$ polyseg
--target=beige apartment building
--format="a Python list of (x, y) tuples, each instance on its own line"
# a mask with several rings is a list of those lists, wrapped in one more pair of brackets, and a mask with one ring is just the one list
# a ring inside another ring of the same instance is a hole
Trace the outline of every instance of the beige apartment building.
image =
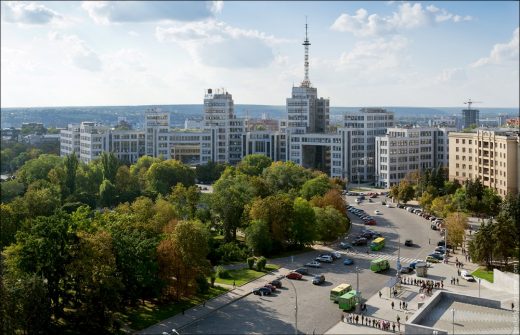
[(479, 129), (474, 132), (449, 132), (449, 180), (455, 180), (456, 179), (462, 182), (468, 179), (474, 179), (479, 178), (483, 185), (495, 189), (503, 198), (509, 193), (515, 194), (519, 191), (520, 177), (519, 167), (520, 153), (520, 140), (518, 131), (502, 129)]

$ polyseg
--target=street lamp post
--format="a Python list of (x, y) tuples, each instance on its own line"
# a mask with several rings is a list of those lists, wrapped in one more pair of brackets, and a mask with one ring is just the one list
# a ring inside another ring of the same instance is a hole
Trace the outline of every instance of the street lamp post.
[(452, 334), (455, 334), (454, 327), (455, 310), (454, 308), (453, 308), (451, 309), (452, 313)]
[(478, 294), (479, 298), (481, 297), (480, 292), (480, 288), (481, 280), (479, 277), (478, 281), (479, 285), (478, 287), (479, 291), (479, 296)]
[(357, 294), (356, 301), (356, 313), (360, 314), (360, 304), (361, 296), (359, 290), (359, 269), (357, 265), (356, 268), (356, 296)]
[(294, 327), (295, 331), (295, 335), (299, 334), (298, 333), (298, 328), (297, 324), (298, 318), (297, 320), (298, 312), (298, 306), (297, 291), (294, 285), (291, 280), (288, 280), (289, 284), (290, 283), (294, 290), (295, 294), (295, 323)]

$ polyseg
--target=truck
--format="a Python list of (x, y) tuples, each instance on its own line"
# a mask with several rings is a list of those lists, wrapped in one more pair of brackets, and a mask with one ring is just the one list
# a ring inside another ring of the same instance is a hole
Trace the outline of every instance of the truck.
[(343, 310), (347, 311), (352, 309), (355, 308), (357, 301), (357, 292), (356, 290), (352, 290), (339, 297), (338, 301), (339, 307), (342, 311)]
[(335, 301), (333, 302), (338, 302), (339, 297), (340, 297), (353, 289), (351, 285), (346, 283), (343, 283), (334, 288), (330, 291), (330, 300)]
[(386, 270), (390, 268), (390, 266), (388, 260), (379, 258), (380, 259), (375, 259), (371, 261), (370, 269), (374, 272), (378, 272)]

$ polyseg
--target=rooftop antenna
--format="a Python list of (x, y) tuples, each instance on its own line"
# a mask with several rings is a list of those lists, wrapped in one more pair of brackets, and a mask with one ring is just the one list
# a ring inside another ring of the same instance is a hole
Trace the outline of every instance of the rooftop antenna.
[(303, 43), (305, 52), (304, 57), (304, 79), (302, 83), (303, 88), (304, 87), (310, 87), (311, 85), (309, 78), (309, 47), (311, 44), (308, 39), (308, 30), (307, 17), (306, 15), (305, 34), (305, 39)]
[(463, 103), (468, 105), (468, 110), (471, 110), (471, 105), (475, 103), (482, 103), (484, 102), (476, 101), (471, 101), (471, 98), (469, 98), (468, 101), (467, 101)]

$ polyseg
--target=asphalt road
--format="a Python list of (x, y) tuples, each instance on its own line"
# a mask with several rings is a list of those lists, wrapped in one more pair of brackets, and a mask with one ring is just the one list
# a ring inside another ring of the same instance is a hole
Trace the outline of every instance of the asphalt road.
[[(323, 333), (339, 321), (342, 313), (337, 304), (332, 303), (329, 298), (330, 290), (341, 283), (349, 283), (356, 289), (356, 277), (355, 268), (359, 267), (359, 287), (363, 297), (368, 298), (381, 290), (396, 273), (396, 262), (399, 237), (401, 242), (400, 257), (404, 259), (424, 259), (434, 248), (440, 237), (438, 232), (430, 229), (430, 221), (399, 208), (387, 208), (381, 205), (381, 199), (377, 198), (372, 204), (367, 201), (355, 206), (362, 208), (376, 219), (377, 225), (370, 228), (381, 232), (386, 239), (386, 247), (376, 254), (389, 257), (391, 269), (383, 273), (372, 273), (369, 268), (370, 261), (374, 256), (374, 252), (366, 256), (367, 247), (355, 247), (354, 253), (342, 251), (343, 257), (351, 257), (354, 261), (354, 265), (344, 266), (342, 260), (337, 260), (332, 264), (324, 264), (318, 269), (309, 269), (314, 274), (325, 274), (326, 282), (319, 287), (312, 284), (312, 276), (305, 276), (302, 281), (293, 280), (298, 299), (297, 328), (299, 333)], [(180, 330), (181, 334), (195, 333), (202, 334), (241, 334), (245, 333), (262, 334), (295, 334), (295, 310), (296, 294), (288, 279), (282, 281), (284, 287), (274, 295), (261, 297), (250, 295), (225, 307), (194, 324)], [(288, 269), (296, 268), (312, 260), (322, 251), (337, 249), (337, 244), (307, 253), (272, 261)], [(353, 227), (347, 241), (365, 227), (358, 218), (349, 214), (353, 222)], [(404, 239), (414, 239), (415, 247), (404, 247)], [(354, 197), (346, 197), (350, 204), (354, 204)], [(265, 280), (259, 279), (258, 286), (263, 286)], [(382, 215), (373, 214), (376, 209), (381, 211)], [(427, 245), (430, 237), (431, 245)], [(402, 265), (407, 265), (402, 261)]]

